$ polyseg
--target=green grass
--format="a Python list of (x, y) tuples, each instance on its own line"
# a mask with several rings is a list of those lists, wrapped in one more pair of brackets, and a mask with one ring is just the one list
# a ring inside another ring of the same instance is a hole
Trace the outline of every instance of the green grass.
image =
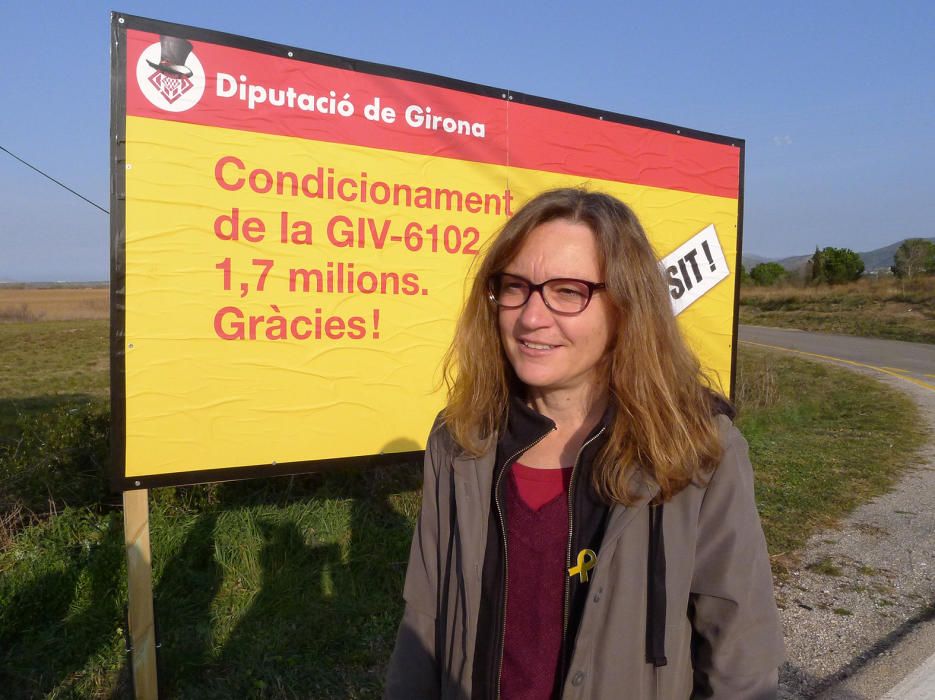
[[(379, 697), (385, 663), (395, 638), (408, 545), (418, 506), (419, 466), (403, 465), (364, 472), (215, 486), (156, 490), (151, 505), (154, 595), (161, 647), (159, 651), (160, 684), (166, 697)], [(126, 572), (123, 552), (121, 512), (70, 507), (19, 534), (13, 547), (0, 555), (0, 682), (6, 697), (95, 697), (128, 692), (123, 647)]]
[(22, 417), (36, 414), (57, 406), (86, 402), (89, 398), (104, 398), (109, 390), (108, 320), (103, 320), (0, 323), (0, 346), (3, 350), (0, 366), (0, 444), (16, 439), (20, 433), (17, 423)]
[(915, 405), (904, 394), (863, 376), (825, 364), (809, 362), (789, 355), (742, 346), (738, 359), (737, 396), (740, 413), (737, 423), (748, 441), (755, 470), (757, 500), (771, 553), (778, 564), (801, 547), (811, 534), (830, 525), (858, 505), (886, 491), (901, 471), (912, 465), (926, 437)]
[[(419, 465), (405, 464), (363, 471), (153, 490), (150, 501), (154, 591), (159, 638), (160, 685), (166, 698), (374, 698), (380, 695), (382, 676), (402, 607), (401, 593), (409, 541), (419, 506)], [(121, 511), (99, 477), (107, 465), (107, 415), (104, 401), (84, 399), (18, 414), (15, 443), (0, 444), (0, 480), (11, 487), (0, 494), (0, 516), (9, 518), (5, 539), (0, 539), (0, 687), (5, 698), (127, 697), (129, 680), (124, 650), (126, 583)], [(741, 428), (748, 438), (757, 476), (757, 494), (771, 553), (788, 556), (811, 534), (850, 508), (886, 488), (920, 443), (913, 406), (896, 393), (855, 374), (794, 358), (741, 349), (737, 384)], [(24, 393), (41, 399), (65, 386), (67, 396), (96, 397), (106, 390), (106, 371), (90, 349), (103, 326), (75, 321), (73, 336), (86, 338), (85, 365), (69, 377), (67, 364), (49, 360), (48, 395), (38, 380)], [(43, 346), (56, 332), (49, 324), (33, 324)], [(4, 392), (15, 395), (23, 388), (7, 377)], [(10, 520), (16, 509), (39, 514)], [(20, 329), (21, 342), (31, 343), (27, 329)], [(95, 352), (106, 357), (106, 343)]]
[(844, 571), (829, 558), (824, 558), (816, 562), (807, 565), (806, 568), (811, 571), (828, 576), (837, 577), (843, 575)]

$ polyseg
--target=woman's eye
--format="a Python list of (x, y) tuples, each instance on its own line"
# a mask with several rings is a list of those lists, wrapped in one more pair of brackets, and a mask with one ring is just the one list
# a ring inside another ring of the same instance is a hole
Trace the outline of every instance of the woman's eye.
[(557, 292), (559, 295), (568, 298), (578, 298), (586, 295), (580, 288), (568, 286), (563, 286), (558, 289)]

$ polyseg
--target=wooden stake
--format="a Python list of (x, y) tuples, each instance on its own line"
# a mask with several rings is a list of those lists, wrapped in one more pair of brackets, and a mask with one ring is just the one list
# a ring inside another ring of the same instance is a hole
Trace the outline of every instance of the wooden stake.
[(149, 526), (148, 489), (126, 491), (123, 493), (125, 537), (128, 571), (128, 620), (131, 645), (131, 659), (136, 700), (157, 700), (158, 696), (152, 582), (152, 569)]

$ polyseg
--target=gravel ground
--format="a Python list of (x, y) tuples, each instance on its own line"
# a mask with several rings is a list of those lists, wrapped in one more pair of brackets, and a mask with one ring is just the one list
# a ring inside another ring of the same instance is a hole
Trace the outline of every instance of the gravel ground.
[[(880, 698), (883, 693), (876, 689), (855, 691), (847, 681), (881, 660), (895, 668), (899, 664), (890, 656), (901, 653), (897, 643), (935, 614), (935, 423), (935, 392), (898, 379), (871, 372), (871, 376), (909, 394), (918, 404), (923, 419), (931, 426), (933, 438), (921, 455), (920, 463), (889, 492), (860, 507), (835, 529), (815, 534), (802, 549), (799, 568), (792, 570), (786, 581), (777, 583), (776, 596), (782, 620), (788, 661), (780, 670), (780, 698)], [(895, 676), (882, 692), (900, 679)]]

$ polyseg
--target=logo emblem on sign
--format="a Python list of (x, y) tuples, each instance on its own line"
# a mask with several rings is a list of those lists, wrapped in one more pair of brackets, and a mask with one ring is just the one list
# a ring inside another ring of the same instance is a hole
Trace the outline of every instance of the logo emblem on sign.
[(155, 106), (168, 112), (180, 112), (188, 110), (198, 102), (204, 93), (205, 85), (205, 73), (202, 65), (193, 51), (193, 46), (187, 39), (162, 35), (159, 42), (147, 47), (142, 53), (137, 63), (136, 71), (138, 83), (144, 95)]

